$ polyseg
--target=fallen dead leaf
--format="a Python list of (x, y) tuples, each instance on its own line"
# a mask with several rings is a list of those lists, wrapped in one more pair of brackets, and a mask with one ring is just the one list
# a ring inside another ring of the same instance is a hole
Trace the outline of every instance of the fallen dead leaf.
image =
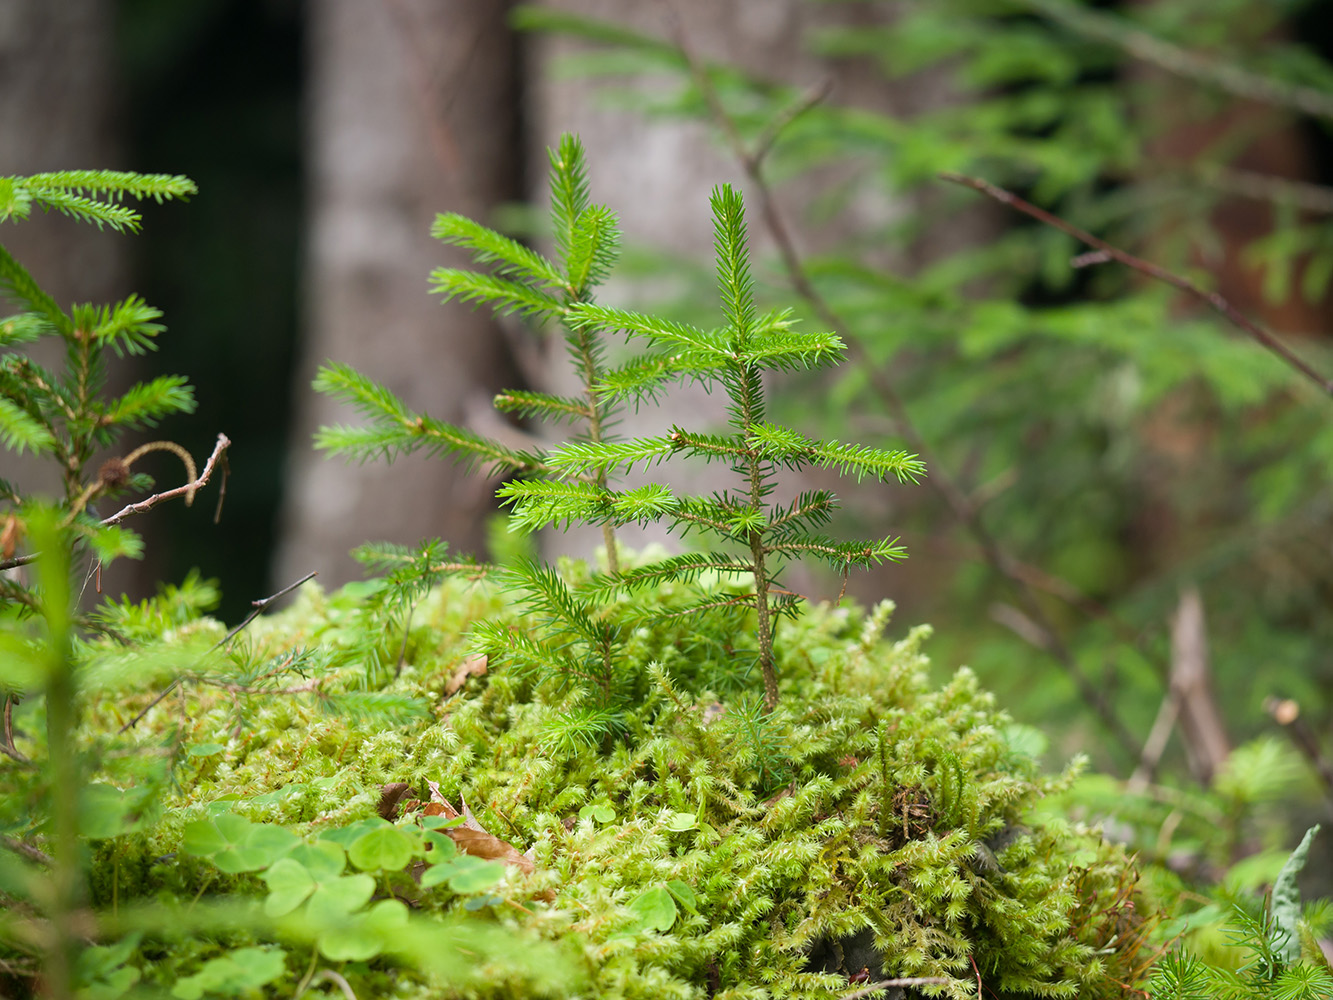
[(5, 520), (3, 528), (0, 532), (0, 556), (6, 559), (12, 558), (16, 550), (17, 545), (22, 533), (22, 524), (16, 516), (12, 514)]
[(482, 676), (487, 673), (488, 657), (482, 653), (468, 658), (459, 666), (446, 684), (444, 690), (445, 695), (452, 695), (462, 688), (469, 676)]
[(443, 815), (447, 819), (463, 818), (463, 826), (445, 829), (441, 831), (454, 840), (460, 850), (478, 857), (500, 861), (518, 867), (528, 874), (534, 870), (533, 863), (510, 844), (485, 830), (472, 813), (465, 801), (460, 800), (464, 812), (460, 813), (440, 794), (437, 782), (429, 781), (433, 801), (422, 810), (425, 815)]
[(402, 810), (402, 806), (410, 791), (410, 785), (401, 782), (385, 783), (382, 787), (381, 798), (377, 807), (377, 815), (391, 822), (395, 820)]
[(531, 874), (535, 869), (533, 862), (519, 852), (510, 844), (487, 832), (469, 829), (465, 826), (442, 830), (455, 842), (460, 851), (483, 859), (500, 861), (518, 868), (527, 874)]

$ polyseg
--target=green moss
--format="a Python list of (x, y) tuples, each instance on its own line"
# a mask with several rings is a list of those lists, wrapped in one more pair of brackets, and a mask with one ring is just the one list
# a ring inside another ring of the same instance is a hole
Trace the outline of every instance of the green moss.
[[(184, 823), (225, 807), (308, 835), (374, 815), (384, 783), (406, 782), (410, 798), (428, 801), (432, 781), (454, 805), (464, 801), (486, 829), (534, 857), (534, 874), (511, 873), (480, 909), (443, 886), (418, 894), (416, 907), (574, 947), (594, 995), (636, 997), (835, 997), (850, 992), (849, 975), (945, 977), (940, 995), (976, 996), (978, 976), (990, 995), (1116, 997), (1132, 975), (1134, 947), (1110, 948), (1112, 941), (1133, 942), (1146, 915), (1135, 909), (1131, 860), (1089, 828), (1031, 818), (1032, 805), (1073, 776), (1045, 777), (1008, 718), (965, 667), (935, 687), (922, 648), (930, 630), (918, 627), (896, 642), (880, 638), (892, 609), (811, 608), (781, 626), (783, 698), (776, 712), (764, 712), (755, 690), (721, 689), (711, 659), (745, 648), (746, 624), (647, 617), (684, 599), (671, 583), (605, 610), (628, 625), (624, 668), (639, 696), (618, 737), (588, 748), (551, 738), (582, 695), (541, 685), (501, 668), (454, 685), (454, 673), (469, 653), (467, 628), (481, 617), (520, 630), (527, 625), (489, 584), (450, 579), (421, 598), (411, 616), (410, 641), (365, 610), (365, 586), (330, 595), (310, 586), (291, 610), (253, 625), (243, 653), (201, 673), (179, 701), (166, 700), (134, 731), (141, 746), (159, 745), (177, 727), (183, 742), (224, 744), (203, 766), (186, 755), (176, 765), (178, 789), (160, 823), (103, 851), (126, 871), (159, 871), (139, 884), (179, 892), (253, 892), (254, 878), (222, 876), (184, 855), (168, 877), (157, 860), (177, 850)], [(445, 983), (404, 974), (395, 988), (444, 996), (546, 995), (517, 958), (509, 966), (500, 948), (482, 975)], [(421, 706), (415, 718), (330, 713), (341, 696), (356, 693)], [(224, 675), (255, 676), (257, 666), (304, 658), (307, 670), (268, 677), (266, 695), (242, 692)], [(366, 653), (370, 633), (378, 649), (407, 650), (396, 677)], [(643, 927), (644, 899), (677, 912), (666, 930)], [(692, 909), (660, 889), (685, 885)], [(703, 585), (720, 591), (736, 584), (719, 578)], [(587, 574), (581, 564), (569, 564), (567, 580)], [(117, 897), (133, 893), (121, 877)]]

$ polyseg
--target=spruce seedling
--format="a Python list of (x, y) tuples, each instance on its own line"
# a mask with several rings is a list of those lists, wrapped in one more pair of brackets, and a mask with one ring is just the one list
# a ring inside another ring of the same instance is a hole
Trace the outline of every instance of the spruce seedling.
[[(760, 314), (755, 303), (742, 198), (730, 185), (722, 185), (712, 195), (717, 280), (725, 324), (713, 330), (579, 301), (568, 308), (568, 322), (576, 328), (619, 331), (648, 340), (650, 352), (627, 365), (606, 373), (601, 388), (615, 398), (637, 401), (654, 398), (669, 381), (692, 380), (711, 388), (721, 385), (729, 397), (728, 433), (704, 433), (673, 427), (663, 436), (620, 442), (574, 442), (548, 455), (547, 463), (566, 476), (583, 477), (577, 489), (548, 481), (519, 481), (500, 491), (514, 503), (516, 518), (529, 525), (582, 521), (615, 525), (636, 521), (663, 521), (683, 535), (695, 530), (722, 543), (719, 550), (689, 553), (604, 578), (603, 587), (610, 591), (674, 580), (692, 580), (709, 571), (751, 574), (754, 591), (737, 597), (706, 598), (696, 610), (738, 604), (754, 609), (765, 704), (770, 712), (777, 704), (778, 688), (773, 641), (777, 616), (793, 612), (798, 598), (778, 585), (777, 572), (790, 559), (812, 555), (842, 572), (906, 557), (896, 539), (842, 542), (817, 533), (839, 504), (830, 490), (804, 491), (788, 505), (771, 502), (780, 469), (798, 471), (812, 465), (865, 477), (913, 482), (924, 473), (924, 463), (907, 453), (811, 439), (792, 429), (769, 421), (763, 377), (769, 371), (797, 371), (835, 364), (844, 348), (833, 333), (797, 331), (789, 309)], [(586, 480), (590, 473), (652, 466), (675, 454), (728, 463), (740, 486), (705, 497), (678, 496), (659, 483), (620, 493)]]
[[(615, 653), (620, 633), (592, 603), (598, 598), (669, 580), (693, 581), (705, 573), (746, 574), (754, 580), (752, 592), (701, 599), (690, 611), (742, 606), (754, 610), (765, 705), (770, 712), (779, 698), (773, 641), (777, 616), (794, 611), (796, 596), (780, 587), (777, 573), (790, 559), (813, 555), (843, 572), (906, 556), (896, 540), (841, 542), (817, 533), (839, 504), (830, 490), (806, 490), (785, 506), (771, 500), (780, 471), (820, 467), (857, 475), (911, 482), (924, 473), (923, 463), (904, 452), (815, 440), (769, 421), (763, 379), (767, 373), (805, 370), (836, 363), (844, 348), (834, 333), (797, 331), (789, 309), (761, 314), (756, 307), (741, 196), (725, 184), (712, 197), (723, 326), (713, 330), (599, 305), (590, 296), (613, 265), (620, 239), (613, 212), (590, 204), (583, 150), (577, 139), (566, 135), (551, 156), (551, 217), (559, 263), (458, 214), (438, 216), (434, 235), (468, 250), (489, 272), (441, 268), (434, 272), (435, 289), (449, 298), (486, 303), (499, 313), (517, 313), (558, 324), (584, 391), (578, 398), (515, 390), (496, 397), (497, 408), (525, 416), (580, 424), (581, 434), (560, 448), (519, 451), (407, 409), (392, 393), (343, 365), (322, 369), (315, 386), (352, 404), (371, 419), (370, 426), (325, 428), (317, 446), (362, 459), (422, 449), (445, 453), (516, 476), (497, 493), (512, 510), (512, 525), (529, 530), (578, 522), (599, 525), (606, 539), (609, 571), (585, 592), (574, 593), (558, 574), (527, 562), (509, 571), (549, 634), (544, 638), (510, 639), (510, 656), (538, 672), (555, 671), (600, 693), (589, 717), (590, 731), (604, 726), (617, 696)], [(724, 388), (730, 400), (727, 433), (706, 433), (674, 427), (664, 436), (614, 441), (606, 431), (622, 407), (652, 401), (677, 380)], [(612, 476), (677, 455), (726, 462), (738, 478), (738, 487), (705, 497), (678, 496), (658, 482), (626, 491), (612, 488)], [(688, 554), (621, 572), (613, 531), (628, 523), (664, 522), (683, 536), (694, 530), (721, 543), (716, 550)], [(645, 339), (648, 349), (621, 366), (607, 366), (604, 347), (609, 334)], [(506, 638), (486, 632), (481, 645), (494, 654)]]
[[(569, 357), (583, 385), (582, 397), (566, 397), (532, 390), (508, 390), (494, 399), (497, 408), (523, 417), (579, 426), (587, 441), (600, 444), (614, 419), (613, 400), (601, 385), (605, 366), (603, 345), (589, 325), (567, 322), (571, 305), (589, 301), (593, 290), (603, 281), (617, 259), (620, 238), (615, 216), (606, 206), (590, 204), (585, 152), (578, 138), (566, 134), (550, 152), (551, 223), (559, 264), (514, 240), (459, 214), (439, 214), (431, 234), (445, 243), (465, 248), (489, 272), (441, 267), (432, 272), (432, 290), (451, 300), (486, 303), (500, 315), (515, 313), (560, 327)], [(316, 438), (316, 447), (362, 460), (424, 450), (432, 454), (450, 454), (470, 466), (481, 466), (494, 473), (555, 476), (542, 447), (518, 450), (463, 428), (408, 410), (393, 393), (344, 365), (330, 364), (319, 371), (314, 388), (350, 403), (372, 422), (366, 427), (322, 427)], [(605, 489), (607, 469), (590, 467), (580, 474), (577, 481)], [(603, 526), (609, 565), (616, 571), (619, 561), (612, 527)]]
[[(486, 271), (439, 267), (431, 274), (433, 290), (448, 300), (486, 303), (499, 314), (515, 313), (558, 328), (583, 391), (577, 397), (515, 388), (495, 397), (496, 408), (525, 418), (575, 426), (579, 440), (600, 445), (616, 416), (616, 398), (602, 386), (607, 369), (601, 332), (587, 324), (570, 322), (572, 306), (589, 301), (618, 258), (619, 234), (615, 216), (606, 206), (591, 204), (584, 149), (578, 139), (567, 134), (550, 153), (550, 219), (558, 261), (553, 261), (510, 238), (459, 214), (439, 214), (431, 231), (438, 240), (465, 248)], [(615, 672), (619, 628), (600, 620), (595, 608), (571, 590), (558, 574), (527, 559), (503, 570), (502, 582), (516, 592), (542, 627), (532, 636), (480, 628), (474, 637), (479, 650), (540, 682), (574, 683), (591, 693), (593, 703), (572, 708), (558, 723), (561, 743), (594, 741), (617, 727), (624, 689)], [(365, 427), (325, 427), (318, 433), (315, 446), (353, 458), (392, 457), (420, 450), (450, 455), (468, 465), (511, 476), (559, 478), (562, 474), (548, 462), (548, 450), (535, 443), (523, 451), (407, 408), (392, 392), (345, 365), (330, 364), (319, 371), (314, 388), (350, 403), (371, 421)], [(564, 488), (602, 493), (608, 489), (608, 469), (593, 464), (567, 476)], [(602, 521), (603, 536), (612, 573), (620, 569), (614, 525)], [(515, 527), (529, 526), (531, 509), (514, 519)]]

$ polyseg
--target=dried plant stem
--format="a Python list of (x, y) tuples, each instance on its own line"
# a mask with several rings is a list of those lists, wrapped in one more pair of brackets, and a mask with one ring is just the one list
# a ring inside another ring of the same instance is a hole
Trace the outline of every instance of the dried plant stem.
[[(209, 650), (211, 652), (225, 645), (271, 605), (282, 597), (298, 588), (316, 576), (317, 572), (313, 571), (266, 598), (252, 602), (253, 610)], [(137, 725), (151, 710), (171, 693), (181, 682), (181, 678), (177, 677), (170, 682), (154, 699), (130, 720), (121, 727), (117, 734), (122, 734)]]
[(33, 861), (49, 868), (54, 866), (55, 862), (49, 855), (23, 841), (8, 835), (0, 834), (0, 845)]
[[(208, 483), (219, 460), (225, 465), (225, 452), (231, 443), (225, 434), (219, 434), (213, 450), (202, 472), (195, 478), (193, 461), (185, 450), (170, 442), (154, 442), (149, 445), (142, 446), (125, 459), (126, 464), (130, 464), (148, 450), (169, 450), (178, 455), (186, 465), (192, 478), (184, 485), (149, 497), (141, 501), (126, 506), (115, 514), (102, 520), (99, 524), (106, 526), (117, 524), (131, 515), (144, 513), (163, 502), (181, 496), (185, 496), (187, 504), (191, 503), (197, 490)], [(39, 552), (0, 560), (0, 572), (29, 564), (39, 558)], [(75, 510), (81, 509), (83, 504), (99, 484), (94, 483), (75, 504)], [(225, 478), (221, 489), (225, 492)]]
[(100, 521), (103, 526), (114, 525), (132, 515), (144, 513), (163, 502), (183, 495), (191, 501), (197, 490), (208, 483), (218, 462), (231, 443), (225, 434), (219, 434), (214, 449), (199, 476), (183, 486), (154, 495), (136, 503), (130, 504), (115, 514)]
[[(1027, 616), (1042, 630), (1044, 647), (1056, 658), (1077, 689), (1080, 697), (1096, 714), (1128, 758), (1135, 761), (1139, 755), (1138, 743), (1092, 681), (1084, 674), (1035, 595), (1034, 590), (985, 525), (982, 516), (938, 460), (914, 424), (897, 389), (881, 367), (874, 362), (858, 336), (826, 300), (811, 281), (763, 170), (763, 156), (773, 139), (755, 152), (748, 150), (733, 120), (723, 107), (705, 67), (687, 42), (680, 18), (673, 13), (677, 43), (716, 121), (752, 186), (765, 225), (773, 239), (794, 290), (807, 302), (823, 324), (842, 339), (854, 364), (864, 372), (911, 447), (931, 471), (925, 481), (937, 491), (960, 522), (970, 531), (994, 571), (1012, 584)], [(819, 99), (824, 91), (816, 89), (804, 97), (779, 120), (790, 122)]]
[(1204, 302), (1257, 342), (1315, 384), (1326, 394), (1333, 395), (1333, 379), (1323, 376), (1270, 332), (1245, 316), (1218, 293), (1205, 291), (1187, 279), (1117, 248), (1064, 220), (985, 180), (955, 173), (944, 172), (937, 175), (943, 180), (970, 188), (1067, 234), (1095, 249), (1098, 253), (1076, 258), (1076, 262), (1087, 264), (1113, 259), (1147, 276), (1179, 289)]

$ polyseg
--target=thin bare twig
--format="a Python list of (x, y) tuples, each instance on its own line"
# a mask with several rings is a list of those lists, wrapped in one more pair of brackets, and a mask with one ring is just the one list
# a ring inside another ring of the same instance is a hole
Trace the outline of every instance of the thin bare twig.
[(18, 839), (4, 834), (0, 834), (0, 845), (33, 861), (48, 867), (53, 867), (55, 863), (52, 858), (40, 850)]
[(207, 484), (219, 459), (231, 443), (225, 434), (219, 434), (213, 451), (199, 477), (183, 486), (154, 495), (143, 500), (126, 506), (121, 510), (100, 522), (102, 526), (114, 525), (132, 515), (144, 513), (163, 502), (181, 496), (192, 497), (197, 490)]
[[(213, 652), (226, 644), (276, 601), (315, 577), (318, 571), (313, 571), (269, 597), (252, 602), (253, 610), (236, 626), (210, 648), (209, 652)], [(181, 682), (181, 678), (177, 677), (170, 682), (152, 701), (130, 720), (121, 727), (117, 734), (122, 734), (133, 727), (174, 690)]]
[(1218, 293), (1205, 291), (1187, 279), (1117, 248), (1053, 214), (1030, 203), (1010, 192), (979, 178), (943, 171), (938, 176), (943, 180), (973, 189), (1069, 235), (1096, 250), (1098, 255), (1084, 255), (1078, 259), (1084, 263), (1093, 263), (1113, 259), (1143, 274), (1188, 293), (1216, 310), (1234, 325), (1311, 381), (1327, 394), (1333, 395), (1333, 378), (1326, 378), (1296, 354), (1269, 331), (1245, 316)]
[(944, 977), (915, 977), (882, 980), (868, 985), (856, 991), (842, 996), (839, 1000), (858, 1000), (878, 991), (889, 988), (908, 988), (932, 985), (945, 985), (953, 981)]
[(829, 304), (810, 279), (763, 171), (761, 154), (749, 151), (735, 124), (720, 101), (707, 70), (688, 43), (681, 19), (670, 5), (670, 0), (665, 0), (675, 30), (676, 42), (717, 123), (755, 191), (764, 223), (774, 241), (794, 290), (807, 302), (822, 322), (845, 342), (849, 357), (867, 376), (876, 394), (889, 410), (904, 437), (930, 470), (926, 481), (939, 493), (956, 517), (971, 533), (995, 572), (1012, 583), (1027, 617), (1041, 629), (1045, 648), (1054, 656), (1074, 683), (1083, 701), (1091, 707), (1131, 761), (1138, 758), (1138, 743), (1095, 686), (1082, 671), (1031, 588), (983, 522), (980, 513), (936, 458), (910, 417), (905, 404), (889, 377), (873, 360), (857, 335)]
[(1333, 187), (1251, 171), (1202, 163), (1193, 170), (1198, 179), (1224, 193), (1253, 200), (1292, 206), (1307, 212), (1329, 215), (1333, 215)]
[(3, 717), (3, 743), (0, 743), (0, 751), (18, 763), (27, 765), (32, 763), (28, 757), (18, 750), (14, 740), (13, 727), (13, 709), (18, 700), (16, 695), (8, 693), (4, 696)]

